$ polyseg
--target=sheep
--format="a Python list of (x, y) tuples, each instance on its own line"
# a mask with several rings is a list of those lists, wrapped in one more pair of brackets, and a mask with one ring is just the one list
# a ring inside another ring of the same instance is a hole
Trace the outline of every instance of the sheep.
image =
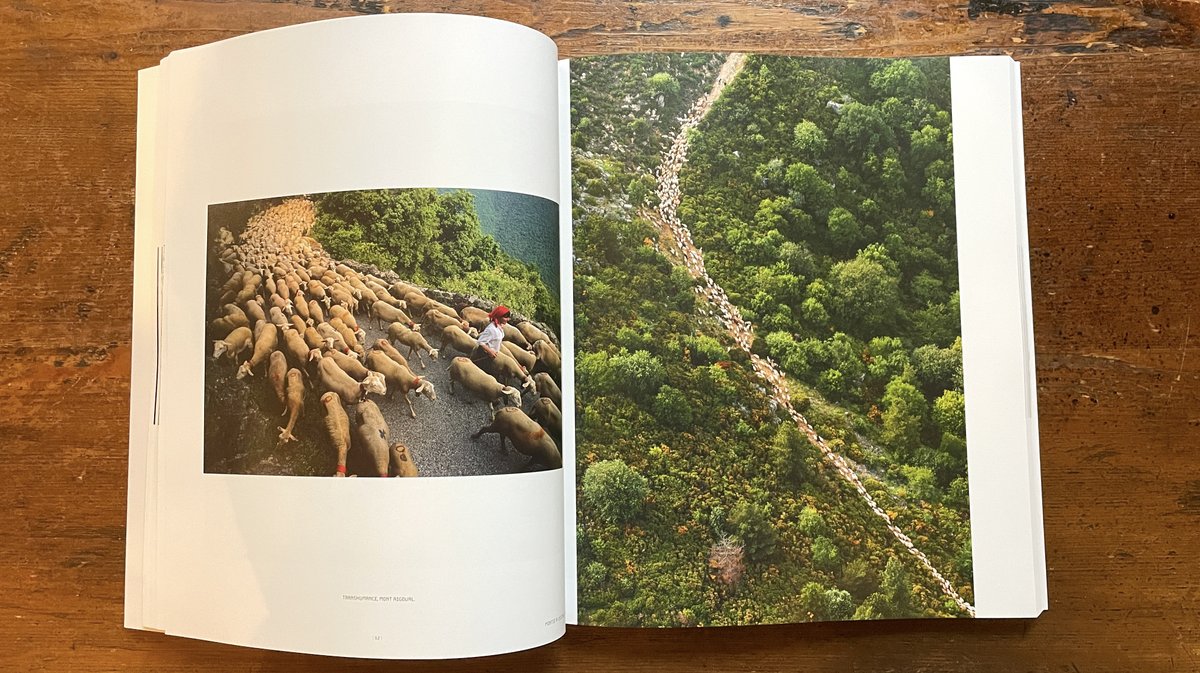
[(411, 460), (407, 447), (403, 443), (395, 442), (389, 448), (389, 474), (393, 477), (419, 477), (419, 471), (414, 461)]
[(538, 340), (533, 343), (532, 348), (532, 352), (537, 356), (538, 361), (534, 368), (535, 371), (548, 372), (557, 378), (561, 375), (561, 356), (557, 348), (552, 345), (548, 340)]
[(444, 327), (441, 333), (441, 350), (445, 350), (450, 347), (463, 353), (469, 355), (473, 352), (477, 344), (476, 340), (467, 335), (458, 325), (450, 324)]
[(459, 319), (456, 313), (453, 318), (436, 308), (432, 307), (425, 312), (423, 319), (423, 323), (435, 325), (439, 331), (450, 325), (455, 325), (461, 328), (465, 333), (468, 329), (472, 329), (467, 321)]
[(371, 401), (364, 401), (357, 406), (356, 421), (354, 430), (355, 446), (373, 463), (377, 476), (386, 477), (388, 473), (389, 451), (388, 441), (389, 429), (377, 405)]
[(291, 325), (290, 320), (285, 316), (280, 308), (276, 306), (271, 306), (268, 313), (270, 322), (278, 327), (283, 328), (287, 327)]
[[(361, 357), (366, 355), (361, 345), (357, 334), (348, 327), (340, 318), (332, 317), (328, 324), (335, 329), (346, 343), (348, 347)], [(361, 332), (364, 336), (366, 332)]]
[(407, 300), (407, 294), (412, 293), (424, 297), (423, 290), (411, 284), (401, 281), (397, 281), (388, 288), (392, 295), (401, 299)]
[[(426, 366), (423, 359), (420, 354), (420, 350), (428, 351), (432, 359), (437, 359), (439, 351), (430, 347), (428, 343), (421, 334), (414, 330), (411, 330), (406, 332), (397, 334), (394, 340), (400, 344), (409, 347), (409, 358), (416, 352), (418, 360), (424, 370)], [(393, 339), (391, 330), (389, 327), (389, 340)]]
[(340, 332), (328, 323), (321, 323), (315, 326), (318, 333), (326, 343), (327, 348), (331, 349), (337, 349), (347, 354), (351, 349)]
[(318, 323), (326, 321), (325, 320), (324, 314), (319, 303), (316, 299), (310, 299), (308, 303), (309, 317), (311, 319)]
[(332, 311), (333, 305), (340, 305), (351, 311), (355, 310), (358, 305), (358, 300), (350, 293), (338, 288), (331, 288), (328, 293), (328, 299), (333, 303), (327, 303)]
[(325, 285), (321, 281), (313, 279), (306, 284), (307, 294), (315, 300), (318, 300), (327, 298)]
[(299, 416), (302, 412), (304, 404), (304, 387), (302, 374), (299, 369), (292, 368), (286, 373), (286, 402), (289, 419), (286, 427), (280, 427), (280, 444), (297, 439), (292, 433)]
[(503, 452), (505, 445), (505, 438), (512, 442), (514, 450), (531, 457), (531, 462), (538, 462), (552, 469), (562, 468), (562, 456), (553, 440), (546, 431), (518, 407), (505, 407), (496, 411), (493, 415), (490, 423), (482, 427), (471, 436), (475, 440), (485, 433), (497, 433), (500, 437), (500, 447)]
[(293, 366), (302, 369), (310, 359), (310, 349), (302, 337), (295, 330), (287, 329), (282, 332), (283, 340), (283, 350), (289, 361)]
[(517, 329), (524, 335), (529, 343), (534, 343), (538, 340), (550, 341), (549, 337), (539, 329), (530, 321), (524, 321), (516, 325)]
[(344, 372), (331, 357), (321, 357), (317, 362), (318, 377), (324, 389), (337, 393), (345, 404), (350, 405), (366, 400), (368, 394), (372, 393), (382, 395), (386, 393), (386, 385), (383, 376), (373, 372), (368, 374), (364, 381), (360, 383)]
[(235, 303), (241, 304), (256, 296), (260, 284), (262, 280), (262, 276), (258, 274), (253, 274), (249, 279), (244, 281), (242, 286), (233, 299)]
[(308, 323), (298, 315), (291, 315), (289, 319), (291, 326), (297, 331), (302, 333), (308, 325)]
[(230, 359), (236, 363), (241, 353), (251, 347), (252, 333), (248, 327), (242, 326), (234, 329), (223, 340), (214, 340), (213, 360), (215, 360), (228, 353)]
[(276, 350), (270, 354), (268, 366), (268, 378), (276, 397), (283, 408), (283, 414), (287, 413), (286, 386), (286, 374), (288, 369), (286, 357), (282, 351)]
[(430, 300), (422, 293), (418, 291), (410, 291), (402, 297), (409, 308), (424, 312), (430, 306)]
[(517, 379), (522, 381), (521, 390), (527, 389), (534, 385), (534, 381), (530, 376), (527, 370), (522, 366), (510, 355), (502, 350), (496, 354), (493, 360), (492, 370), (500, 381)]
[(252, 322), (256, 322), (260, 320), (266, 320), (266, 315), (259, 299), (255, 298), (242, 303), (244, 307), (247, 318)]
[(373, 291), (376, 296), (376, 300), (385, 302), (399, 309), (407, 309), (407, 304), (401, 299), (395, 297), (383, 286), (375, 284), (370, 284), (368, 288)]
[(509, 341), (503, 341), (501, 345), (504, 351), (511, 356), (527, 370), (532, 370), (537, 362), (537, 356), (521, 348), (514, 343)]
[(544, 371), (533, 376), (539, 396), (551, 399), (555, 404), (561, 408), (561, 391), (551, 376)]
[(407, 359), (394, 348), (388, 340), (384, 339), (377, 339), (374, 345), (374, 349), (378, 350), (386, 354), (398, 363), (408, 367), (409, 365)]
[(557, 438), (561, 438), (562, 426), (562, 415), (560, 410), (556, 404), (549, 398), (541, 397), (531, 405), (529, 416), (535, 420), (541, 425), (548, 430)]
[(503, 385), (493, 377), (482, 370), (467, 357), (460, 356), (454, 358), (449, 367), (451, 393), (454, 394), (454, 385), (456, 381), (462, 386), (477, 397), (489, 403), (489, 407), (493, 409), (497, 403), (519, 406), (521, 398), (518, 390), (510, 386)]
[(311, 320), (311, 315), (308, 302), (303, 295), (298, 290), (294, 295), (293, 307), (295, 314), (299, 316), (306, 321)]
[[(448, 317), (457, 321), (461, 320), (456, 310), (447, 305), (432, 299), (429, 299), (425, 307), (426, 313), (430, 310), (435, 310), (442, 313)], [(465, 325), (463, 329), (467, 329)]]
[(317, 330), (311, 326), (307, 326), (302, 334), (305, 343), (310, 349), (332, 349), (330, 342), (323, 338)]
[(335, 350), (331, 350), (323, 354), (324, 357), (328, 357), (334, 360), (337, 365), (346, 373), (357, 381), (363, 382), (370, 371), (359, 360), (350, 355), (345, 354)]
[(272, 307), (278, 308), (285, 314), (290, 316), (293, 312), (292, 303), (290, 299), (286, 299), (273, 292), (269, 296), (267, 302)]
[(333, 306), (330, 311), (332, 324), (332, 318), (338, 318), (357, 335), (360, 341), (365, 340), (365, 331), (363, 331), (353, 314), (340, 306)]
[(510, 324), (505, 324), (502, 326), (504, 333), (504, 340), (510, 341), (524, 348), (529, 348), (530, 345), (528, 341), (521, 332)]
[(212, 321), (213, 328), (220, 332), (227, 333), (238, 327), (247, 327), (251, 325), (247, 316), (237, 304), (228, 303), (223, 306), (223, 316)]
[(488, 312), (470, 305), (463, 307), (460, 313), (463, 320), (465, 320), (473, 327), (479, 330), (485, 329), (490, 320)]
[(436, 393), (433, 383), (414, 375), (408, 367), (398, 364), (383, 352), (373, 349), (367, 357), (367, 367), (375, 372), (381, 374), (389, 386), (389, 397), (398, 390), (409, 407), (411, 417), (416, 417), (411, 398), (407, 394), (413, 390), (419, 395), (426, 395), (431, 401), (436, 399)]
[(325, 423), (331, 444), (333, 445), (337, 455), (337, 465), (334, 477), (345, 477), (347, 456), (351, 440), (349, 421), (348, 417), (337, 394), (332, 392), (326, 392), (320, 397), (320, 401), (326, 409)]
[(253, 369), (266, 360), (278, 345), (278, 332), (275, 327), (264, 323), (259, 323), (264, 327), (256, 332), (252, 356), (240, 366), (236, 375), (237, 380), (249, 375), (253, 376)]
[(370, 316), (375, 319), (376, 328), (382, 329), (383, 322), (392, 323), (398, 322), (406, 326), (410, 329), (415, 329), (415, 324), (410, 317), (401, 310), (381, 300), (380, 300), (371, 305), (370, 312)]

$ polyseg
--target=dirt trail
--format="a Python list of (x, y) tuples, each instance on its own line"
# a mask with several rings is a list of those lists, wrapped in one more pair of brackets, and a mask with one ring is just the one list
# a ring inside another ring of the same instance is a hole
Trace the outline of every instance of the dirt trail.
[(714, 307), (722, 324), (741, 349), (748, 353), (756, 374), (771, 386), (773, 399), (786, 410), (809, 440), (844, 479), (850, 483), (874, 513), (884, 521), (888, 530), (925, 568), (939, 584), (944, 594), (953, 599), (960, 609), (975, 617), (975, 608), (962, 598), (946, 578), (935, 568), (930, 560), (894, 522), (867, 491), (851, 463), (829, 447), (800, 413), (793, 408), (787, 382), (782, 372), (773, 360), (751, 353), (754, 336), (752, 323), (743, 319), (738, 309), (729, 299), (725, 292), (706, 272), (701, 249), (695, 246), (689, 230), (680, 222), (677, 213), (680, 198), (679, 173), (687, 160), (688, 132), (698, 125), (725, 87), (740, 71), (745, 62), (745, 54), (729, 54), (718, 74), (711, 90), (695, 102), (684, 119), (655, 174), (660, 205), (656, 210), (641, 213), (659, 228), (663, 235), (660, 240), (673, 242), (673, 249), (661, 251), (682, 265), (702, 283), (695, 291)]

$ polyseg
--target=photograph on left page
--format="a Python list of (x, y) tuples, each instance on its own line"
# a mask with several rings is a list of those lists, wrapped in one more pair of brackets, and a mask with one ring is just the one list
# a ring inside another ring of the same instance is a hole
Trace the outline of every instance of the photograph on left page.
[(279, 197), (211, 205), (208, 210), (204, 438), (205, 473), (310, 476), (407, 477), (497, 475), (561, 468), (560, 318), (557, 204), (539, 197), (502, 191), (422, 188), (365, 190)]

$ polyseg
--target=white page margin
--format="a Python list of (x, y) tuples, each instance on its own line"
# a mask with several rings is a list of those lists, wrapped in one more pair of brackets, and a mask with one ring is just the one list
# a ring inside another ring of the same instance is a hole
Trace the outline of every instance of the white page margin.
[(1035, 389), (1029, 379), (1033, 367), (1028, 302), (1028, 249), (1025, 238), (1023, 174), (1013, 169), (1023, 161), (1020, 134), (1019, 82), (1010, 58), (981, 56), (951, 58), (955, 192), (957, 213), (963, 347), (975, 603), (978, 617), (1034, 617), (1044, 609), (1045, 583), (1038, 469), (1038, 447), (1028, 445), (1037, 438)]
[[(163, 379), (174, 386), (162, 403), (163, 453), (161, 488), (163, 494), (161, 576), (163, 615), (168, 633), (266, 648), (348, 656), (427, 658), (479, 656), (542, 645), (563, 635), (561, 477), (554, 471), (515, 476), (403, 480), (347, 480), (202, 474), (204, 315), (187, 307), (203, 306), (207, 208), (211, 204), (274, 196), (370, 188), (435, 186), (506, 190), (558, 200), (555, 47), (548, 38), (515, 24), (453, 15), (391, 15), (313, 23), (238, 38), (171, 55), (168, 136), (174, 162), (167, 193), (168, 308), (170, 353)], [(346, 601), (345, 595), (405, 596), (414, 603)]]

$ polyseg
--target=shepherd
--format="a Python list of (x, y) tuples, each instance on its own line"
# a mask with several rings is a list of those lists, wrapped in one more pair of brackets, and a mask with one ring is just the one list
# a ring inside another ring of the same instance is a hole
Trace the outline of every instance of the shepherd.
[(488, 314), (489, 323), (477, 339), (477, 344), (471, 355), (471, 360), (484, 371), (494, 376), (494, 361), (501, 348), (504, 335), (504, 325), (508, 323), (511, 318), (511, 311), (503, 305), (498, 305)]

